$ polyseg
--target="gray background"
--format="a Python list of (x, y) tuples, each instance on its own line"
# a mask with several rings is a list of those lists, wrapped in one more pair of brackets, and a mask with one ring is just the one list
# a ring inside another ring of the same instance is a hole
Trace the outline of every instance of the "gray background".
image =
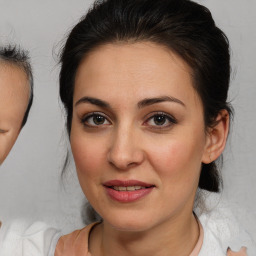
[[(58, 96), (58, 75), (57, 54), (65, 35), (85, 12), (93, 1), (89, 0), (77, 0), (73, 1), (63, 0), (0, 0), (0, 43), (12, 41), (18, 43), (30, 50), (34, 72), (35, 86), (35, 97), (29, 120), (7, 160), (1, 167), (0, 174), (0, 213), (2, 220), (9, 218), (26, 218), (31, 220), (38, 219), (46, 221), (58, 227), (63, 227), (66, 232), (82, 226), (81, 210), (83, 198), (74, 170), (69, 172), (63, 183), (60, 178), (61, 168), (67, 145), (67, 141), (64, 130), (64, 120), (60, 102)], [(209, 7), (217, 24), (221, 27), (230, 39), (232, 51), (232, 77), (230, 95), (235, 111), (235, 116), (230, 138), (224, 157), (224, 167), (222, 171), (224, 179), (224, 186), (223, 197), (227, 199), (243, 224), (256, 239), (256, 170), (254, 161), (256, 154), (256, 113), (256, 104), (255, 100), (256, 92), (256, 69), (255, 65), (256, 57), (256, 14), (256, 0), (197, 0), (201, 3)]]

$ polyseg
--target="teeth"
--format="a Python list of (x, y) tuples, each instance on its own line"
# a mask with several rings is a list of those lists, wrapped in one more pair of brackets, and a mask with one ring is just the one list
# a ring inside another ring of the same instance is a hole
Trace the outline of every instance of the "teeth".
[(145, 189), (147, 187), (137, 186), (130, 186), (126, 187), (118, 186), (114, 186), (113, 189), (119, 191), (133, 191), (141, 189)]
[(127, 189), (127, 191), (135, 191), (136, 187), (135, 189), (135, 186), (128, 186)]

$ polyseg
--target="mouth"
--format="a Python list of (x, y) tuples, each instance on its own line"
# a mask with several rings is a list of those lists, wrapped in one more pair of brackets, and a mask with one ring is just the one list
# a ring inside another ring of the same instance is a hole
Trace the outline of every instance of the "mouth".
[(119, 191), (133, 191), (137, 190), (151, 188), (156, 186), (152, 184), (151, 184), (136, 180), (111, 180), (104, 183), (102, 184), (106, 187)]
[(132, 191), (144, 189), (148, 188), (150, 187), (136, 186), (126, 186), (128, 187), (120, 186), (112, 186), (108, 188), (111, 188), (117, 191)]
[(120, 202), (132, 202), (142, 198), (149, 194), (153, 189), (155, 185), (135, 180), (128, 180), (124, 181), (118, 180), (113, 180), (106, 182), (102, 185), (104, 186), (108, 196), (113, 200)]

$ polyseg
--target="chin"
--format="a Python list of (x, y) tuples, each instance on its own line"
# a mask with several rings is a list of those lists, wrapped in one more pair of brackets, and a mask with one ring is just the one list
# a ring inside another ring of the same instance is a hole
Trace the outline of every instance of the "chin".
[(150, 229), (149, 225), (147, 224), (137, 223), (133, 221), (132, 222), (120, 223), (110, 223), (110, 224), (114, 229), (125, 232), (142, 232), (147, 230)]
[(102, 219), (107, 222), (109, 225), (118, 230), (123, 231), (129, 232), (130, 231), (139, 232), (147, 230), (153, 227), (153, 222), (152, 217), (143, 216), (139, 216), (139, 214), (120, 214), (116, 215), (114, 214), (110, 216), (105, 216), (107, 217)]

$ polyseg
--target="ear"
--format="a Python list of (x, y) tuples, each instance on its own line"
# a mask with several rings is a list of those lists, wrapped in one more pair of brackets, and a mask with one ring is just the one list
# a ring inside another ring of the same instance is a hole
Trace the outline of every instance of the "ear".
[(216, 124), (212, 127), (208, 128), (206, 142), (204, 152), (202, 159), (202, 163), (208, 164), (216, 160), (221, 154), (224, 151), (226, 143), (229, 130), (229, 120), (230, 122), (229, 114), (227, 110), (221, 110), (218, 115), (216, 119)]

